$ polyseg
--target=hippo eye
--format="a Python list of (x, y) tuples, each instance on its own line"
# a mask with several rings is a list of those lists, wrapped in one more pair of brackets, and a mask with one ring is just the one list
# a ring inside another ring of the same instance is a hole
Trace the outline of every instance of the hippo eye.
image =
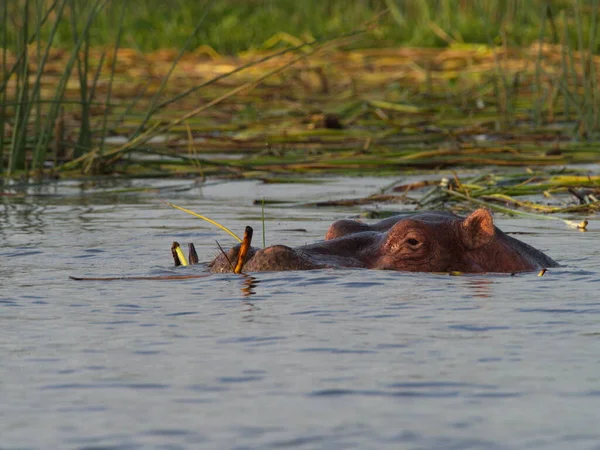
[(419, 242), (418, 240), (413, 238), (409, 238), (407, 241), (408, 244), (412, 246), (415, 246), (419, 244)]

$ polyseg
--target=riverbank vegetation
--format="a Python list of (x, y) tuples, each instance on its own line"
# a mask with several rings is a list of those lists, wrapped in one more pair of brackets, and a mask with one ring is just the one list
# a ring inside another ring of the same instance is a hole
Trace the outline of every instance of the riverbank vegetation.
[[(600, 93), (598, 89), (598, 0), (549, 1), (533, 0), (480, 1), (418, 0), (399, 2), (391, 0), (346, 2), (327, 0), (301, 2), (266, 0), (209, 2), (182, 0), (166, 9), (163, 2), (148, 0), (133, 3), (102, 0), (31, 0), (4, 2), (0, 8), (0, 159), (5, 179), (72, 177), (110, 174), (130, 177), (205, 176), (248, 177), (280, 181), (282, 176), (326, 173), (395, 175), (409, 171), (481, 167), (550, 167), (597, 162), (600, 144)], [(597, 185), (591, 177), (580, 188)]]
[[(72, 18), (81, 26), (85, 23), (86, 15), (95, 5), (101, 8), (94, 16), (86, 38), (92, 47), (113, 46), (119, 22), (123, 27), (124, 35), (122, 45), (143, 53), (166, 49), (209, 47), (218, 54), (232, 56), (248, 51), (265, 50), (279, 45), (277, 38), (308, 41), (350, 33), (364, 26), (365, 21), (387, 11), (358, 41), (347, 43), (346, 48), (388, 48), (400, 45), (416, 47), (446, 47), (451, 42), (477, 44), (504, 43), (512, 47), (526, 47), (537, 41), (542, 27), (546, 27), (545, 34), (550, 43), (559, 44), (566, 19), (572, 45), (576, 43), (578, 32), (586, 39), (593, 25), (590, 20), (596, 3), (592, 0), (402, 0), (358, 0), (351, 2), (339, 0), (200, 0), (179, 0), (168, 2), (157, 0), (141, 0), (134, 2), (67, 0), (9, 0), (3, 3), (9, 18), (4, 24), (8, 47), (16, 46), (22, 35), (26, 6), (32, 31), (37, 19), (49, 14), (47, 25), (41, 25), (39, 39), (48, 42), (51, 38), (55, 49), (72, 50), (76, 34), (71, 23)], [(65, 3), (65, 20), (59, 21), (54, 33), (50, 24), (61, 7)], [(579, 24), (575, 23), (578, 13), (581, 20)], [(599, 43), (595, 43), (593, 50), (598, 50)], [(205, 25), (196, 28), (200, 20)]]

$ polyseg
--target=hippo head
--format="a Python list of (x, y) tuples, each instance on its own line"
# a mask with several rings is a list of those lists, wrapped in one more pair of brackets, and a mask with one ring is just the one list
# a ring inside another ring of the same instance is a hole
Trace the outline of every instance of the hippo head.
[(496, 257), (496, 251), (489, 248), (496, 240), (496, 232), (491, 214), (486, 209), (478, 209), (466, 218), (462, 218), (446, 213), (431, 213), (417, 214), (398, 221), (384, 234), (370, 266), (373, 268), (406, 271), (433, 272), (463, 271), (468, 272), (480, 272), (485, 270), (485, 258)]
[[(281, 245), (277, 245), (261, 249), (250, 248), (244, 267), (245, 271), (306, 270), (334, 267), (347, 267), (419, 272), (460, 272), (471, 273), (494, 272), (513, 273), (558, 266), (556, 262), (538, 250), (504, 233), (495, 227), (490, 212), (480, 208), (464, 219), (448, 212), (425, 212), (404, 216), (391, 217), (372, 225), (352, 220), (339, 220), (329, 228), (324, 241), (293, 248)], [(239, 244), (226, 253), (222, 253), (209, 264), (209, 269), (214, 272), (232, 272), (232, 262), (238, 260)]]

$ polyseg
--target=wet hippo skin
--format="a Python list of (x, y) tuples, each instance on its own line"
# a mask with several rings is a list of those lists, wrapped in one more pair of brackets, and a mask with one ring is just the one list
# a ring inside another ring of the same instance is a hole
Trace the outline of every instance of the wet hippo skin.
[[(456, 272), (475, 273), (490, 272), (513, 273), (559, 266), (555, 261), (540, 251), (504, 233), (495, 226), (490, 212), (484, 209), (478, 209), (465, 218), (446, 212), (424, 212), (389, 218), (372, 225), (352, 220), (340, 220), (331, 225), (323, 241), (294, 248), (278, 245), (262, 249), (250, 248), (243, 268), (243, 272), (323, 269), (321, 268), (344, 267), (423, 272)], [(239, 250), (239, 245), (215, 258), (208, 266), (211, 272), (231, 272)]]

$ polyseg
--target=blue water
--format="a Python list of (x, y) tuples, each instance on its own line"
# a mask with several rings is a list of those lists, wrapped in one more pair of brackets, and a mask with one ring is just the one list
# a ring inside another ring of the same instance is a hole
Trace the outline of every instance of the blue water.
[[(549, 270), (545, 276), (452, 276), (357, 270), (338, 270), (240, 275), (211, 275), (204, 278), (172, 281), (75, 282), (67, 276), (163, 275), (199, 273), (199, 267), (172, 268), (170, 243), (195, 241), (201, 260), (209, 260), (217, 253), (215, 239), (228, 248), (233, 240), (211, 226), (156, 201), (162, 197), (216, 219), (240, 233), (246, 224), (255, 227), (255, 243), (261, 245), (260, 207), (251, 202), (261, 198), (302, 201), (362, 196), (388, 184), (391, 179), (339, 179), (316, 185), (264, 185), (257, 182), (231, 182), (193, 188), (189, 181), (133, 182), (130, 187), (152, 187), (153, 191), (126, 194), (106, 192), (123, 185), (82, 187), (75, 182), (28, 190), (25, 197), (0, 197), (0, 447), (4, 449), (252, 449), (275, 448), (326, 449), (368, 448), (445, 449), (600, 449), (600, 222), (592, 221), (588, 233), (569, 229), (560, 222), (495, 217), (502, 230), (528, 232), (518, 237), (545, 251), (567, 267)], [(303, 244), (321, 238), (331, 221), (357, 213), (358, 209), (292, 207), (267, 206), (267, 243)]]

